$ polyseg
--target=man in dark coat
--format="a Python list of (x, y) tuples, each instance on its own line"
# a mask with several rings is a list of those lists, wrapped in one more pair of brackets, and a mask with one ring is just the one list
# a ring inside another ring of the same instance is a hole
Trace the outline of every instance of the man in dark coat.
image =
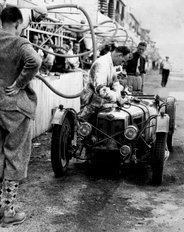
[(41, 64), (41, 59), (28, 40), (19, 36), (22, 30), (21, 26), (23, 19), (21, 12), (17, 7), (8, 7), (3, 9), (0, 16), (2, 24), (2, 29), (0, 29), (0, 176), (3, 181), (0, 190), (0, 217), (2, 217), (2, 226), (8, 226), (21, 223), (25, 220), (25, 213), (16, 211), (14, 206), (16, 198), (19, 182), (23, 179), (27, 177), (28, 162), (29, 162), (31, 151), (31, 119), (34, 119), (37, 101), (36, 95), (29, 85), (29, 83), (37, 73)]
[(125, 67), (128, 77), (128, 85), (131, 85), (135, 91), (143, 91), (144, 79), (145, 73), (145, 65), (146, 61), (144, 57), (143, 58), (143, 53), (145, 52), (147, 45), (145, 42), (141, 42), (138, 44), (137, 51), (133, 53), (133, 58), (127, 61), (127, 65)]

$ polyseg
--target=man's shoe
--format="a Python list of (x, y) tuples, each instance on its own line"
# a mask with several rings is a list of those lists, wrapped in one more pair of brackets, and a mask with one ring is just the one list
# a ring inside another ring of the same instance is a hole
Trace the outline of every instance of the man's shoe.
[(5, 216), (2, 218), (2, 222), (1, 226), (3, 227), (7, 227), (23, 223), (24, 222), (26, 218), (26, 214), (23, 212), (15, 212), (15, 215), (13, 216)]

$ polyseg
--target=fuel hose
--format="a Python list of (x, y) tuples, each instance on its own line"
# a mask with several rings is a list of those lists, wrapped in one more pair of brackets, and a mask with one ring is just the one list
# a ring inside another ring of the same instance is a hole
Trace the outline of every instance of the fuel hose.
[(76, 94), (71, 95), (67, 95), (62, 93), (54, 88), (46, 79), (39, 74), (38, 73), (35, 77), (39, 79), (53, 92), (57, 95), (64, 98), (68, 99), (72, 99), (77, 98), (81, 95), (81, 92)]
[[(97, 56), (97, 48), (96, 44), (94, 28), (92, 24), (91, 20), (88, 14), (84, 8), (80, 6), (73, 4), (59, 4), (57, 5), (47, 6), (48, 11), (51, 10), (61, 8), (76, 8), (82, 11), (85, 16), (87, 20), (89, 25), (89, 29), (81, 30), (73, 29), (67, 27), (68, 30), (71, 30), (75, 32), (86, 32), (89, 30), (91, 31), (91, 34), (93, 49), (89, 51), (78, 54), (68, 55), (64, 54), (60, 54), (48, 51), (42, 47), (39, 46), (35, 44), (32, 45), (48, 53), (56, 56), (68, 58), (85, 56), (93, 52), (93, 62), (96, 60)], [(37, 74), (36, 77), (37, 78), (41, 80), (49, 89), (59, 96), (64, 98), (71, 99), (76, 98), (81, 96), (82, 91), (76, 94), (71, 95), (67, 95), (62, 93), (57, 90), (44, 78), (39, 74)], [(111, 35), (109, 39), (105, 41), (105, 45), (106, 44), (114, 38), (117, 33), (118, 29), (118, 25), (114, 20), (113, 24), (114, 23), (116, 27), (114, 30), (114, 33)], [(108, 20), (98, 24), (101, 25), (111, 22), (112, 24), (112, 20)], [(104, 46), (104, 44), (98, 47), (98, 49)], [(95, 26), (95, 28), (97, 27), (99, 26)]]

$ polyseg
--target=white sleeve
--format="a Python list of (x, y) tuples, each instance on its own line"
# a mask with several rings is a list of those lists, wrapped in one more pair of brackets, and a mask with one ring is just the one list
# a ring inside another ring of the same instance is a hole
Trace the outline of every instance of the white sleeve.
[(106, 71), (101, 63), (95, 62), (97, 63), (94, 63), (90, 71), (90, 76), (92, 81), (95, 88), (100, 85), (106, 86), (106, 84), (107, 86)]

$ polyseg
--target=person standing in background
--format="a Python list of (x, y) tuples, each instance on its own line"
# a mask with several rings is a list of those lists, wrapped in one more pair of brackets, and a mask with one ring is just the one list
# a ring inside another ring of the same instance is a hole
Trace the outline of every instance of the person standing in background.
[(40, 73), (43, 75), (47, 75), (46, 76), (50, 74), (50, 70), (51, 71), (54, 64), (55, 59), (55, 55), (54, 55), (50, 53), (54, 53), (53, 48), (52, 50), (51, 43), (49, 42), (47, 42), (44, 46), (45, 51), (43, 52), (44, 54), (41, 67), (40, 69)]
[(125, 68), (126, 71), (128, 76), (128, 85), (133, 87), (133, 91), (141, 91), (143, 92), (144, 81), (145, 73), (146, 73), (145, 68), (146, 61), (143, 55), (147, 47), (147, 45), (145, 42), (141, 42), (138, 44), (137, 51), (132, 54), (132, 59), (128, 60), (126, 65)]
[[(38, 45), (39, 45), (39, 38), (37, 34), (34, 34), (33, 36), (32, 43)], [(33, 46), (34, 48), (37, 52), (43, 61), (44, 54), (42, 50), (38, 48)]]
[[(66, 58), (66, 68), (70, 70), (73, 70), (79, 68), (80, 64), (79, 57), (75, 56), (77, 57), (74, 57)], [(77, 42), (76, 41), (68, 52), (67, 55), (76, 55), (80, 53), (80, 44)]]
[(37, 73), (41, 64), (41, 59), (28, 40), (20, 36), (22, 30), (23, 18), (20, 10), (16, 7), (7, 7), (2, 10), (0, 17), (2, 24), (2, 29), (0, 29), (0, 59), (1, 63), (0, 68), (0, 178), (2, 182), (0, 185), (0, 219), (2, 219), (1, 227), (8, 227), (12, 225), (19, 224), (25, 220), (26, 216), (24, 212), (17, 211), (15, 208), (15, 203), (20, 181), (27, 177), (28, 164), (30, 159), (31, 151), (31, 141), (32, 137), (31, 132), (31, 119), (35, 119), (35, 115), (37, 100), (36, 94), (29, 85), (29, 83)]
[(165, 60), (162, 61), (160, 65), (161, 67), (161, 71), (162, 69), (161, 73), (162, 77), (161, 85), (162, 87), (166, 87), (168, 80), (169, 75), (172, 68), (171, 64), (169, 60), (169, 57), (167, 56), (166, 55)]

